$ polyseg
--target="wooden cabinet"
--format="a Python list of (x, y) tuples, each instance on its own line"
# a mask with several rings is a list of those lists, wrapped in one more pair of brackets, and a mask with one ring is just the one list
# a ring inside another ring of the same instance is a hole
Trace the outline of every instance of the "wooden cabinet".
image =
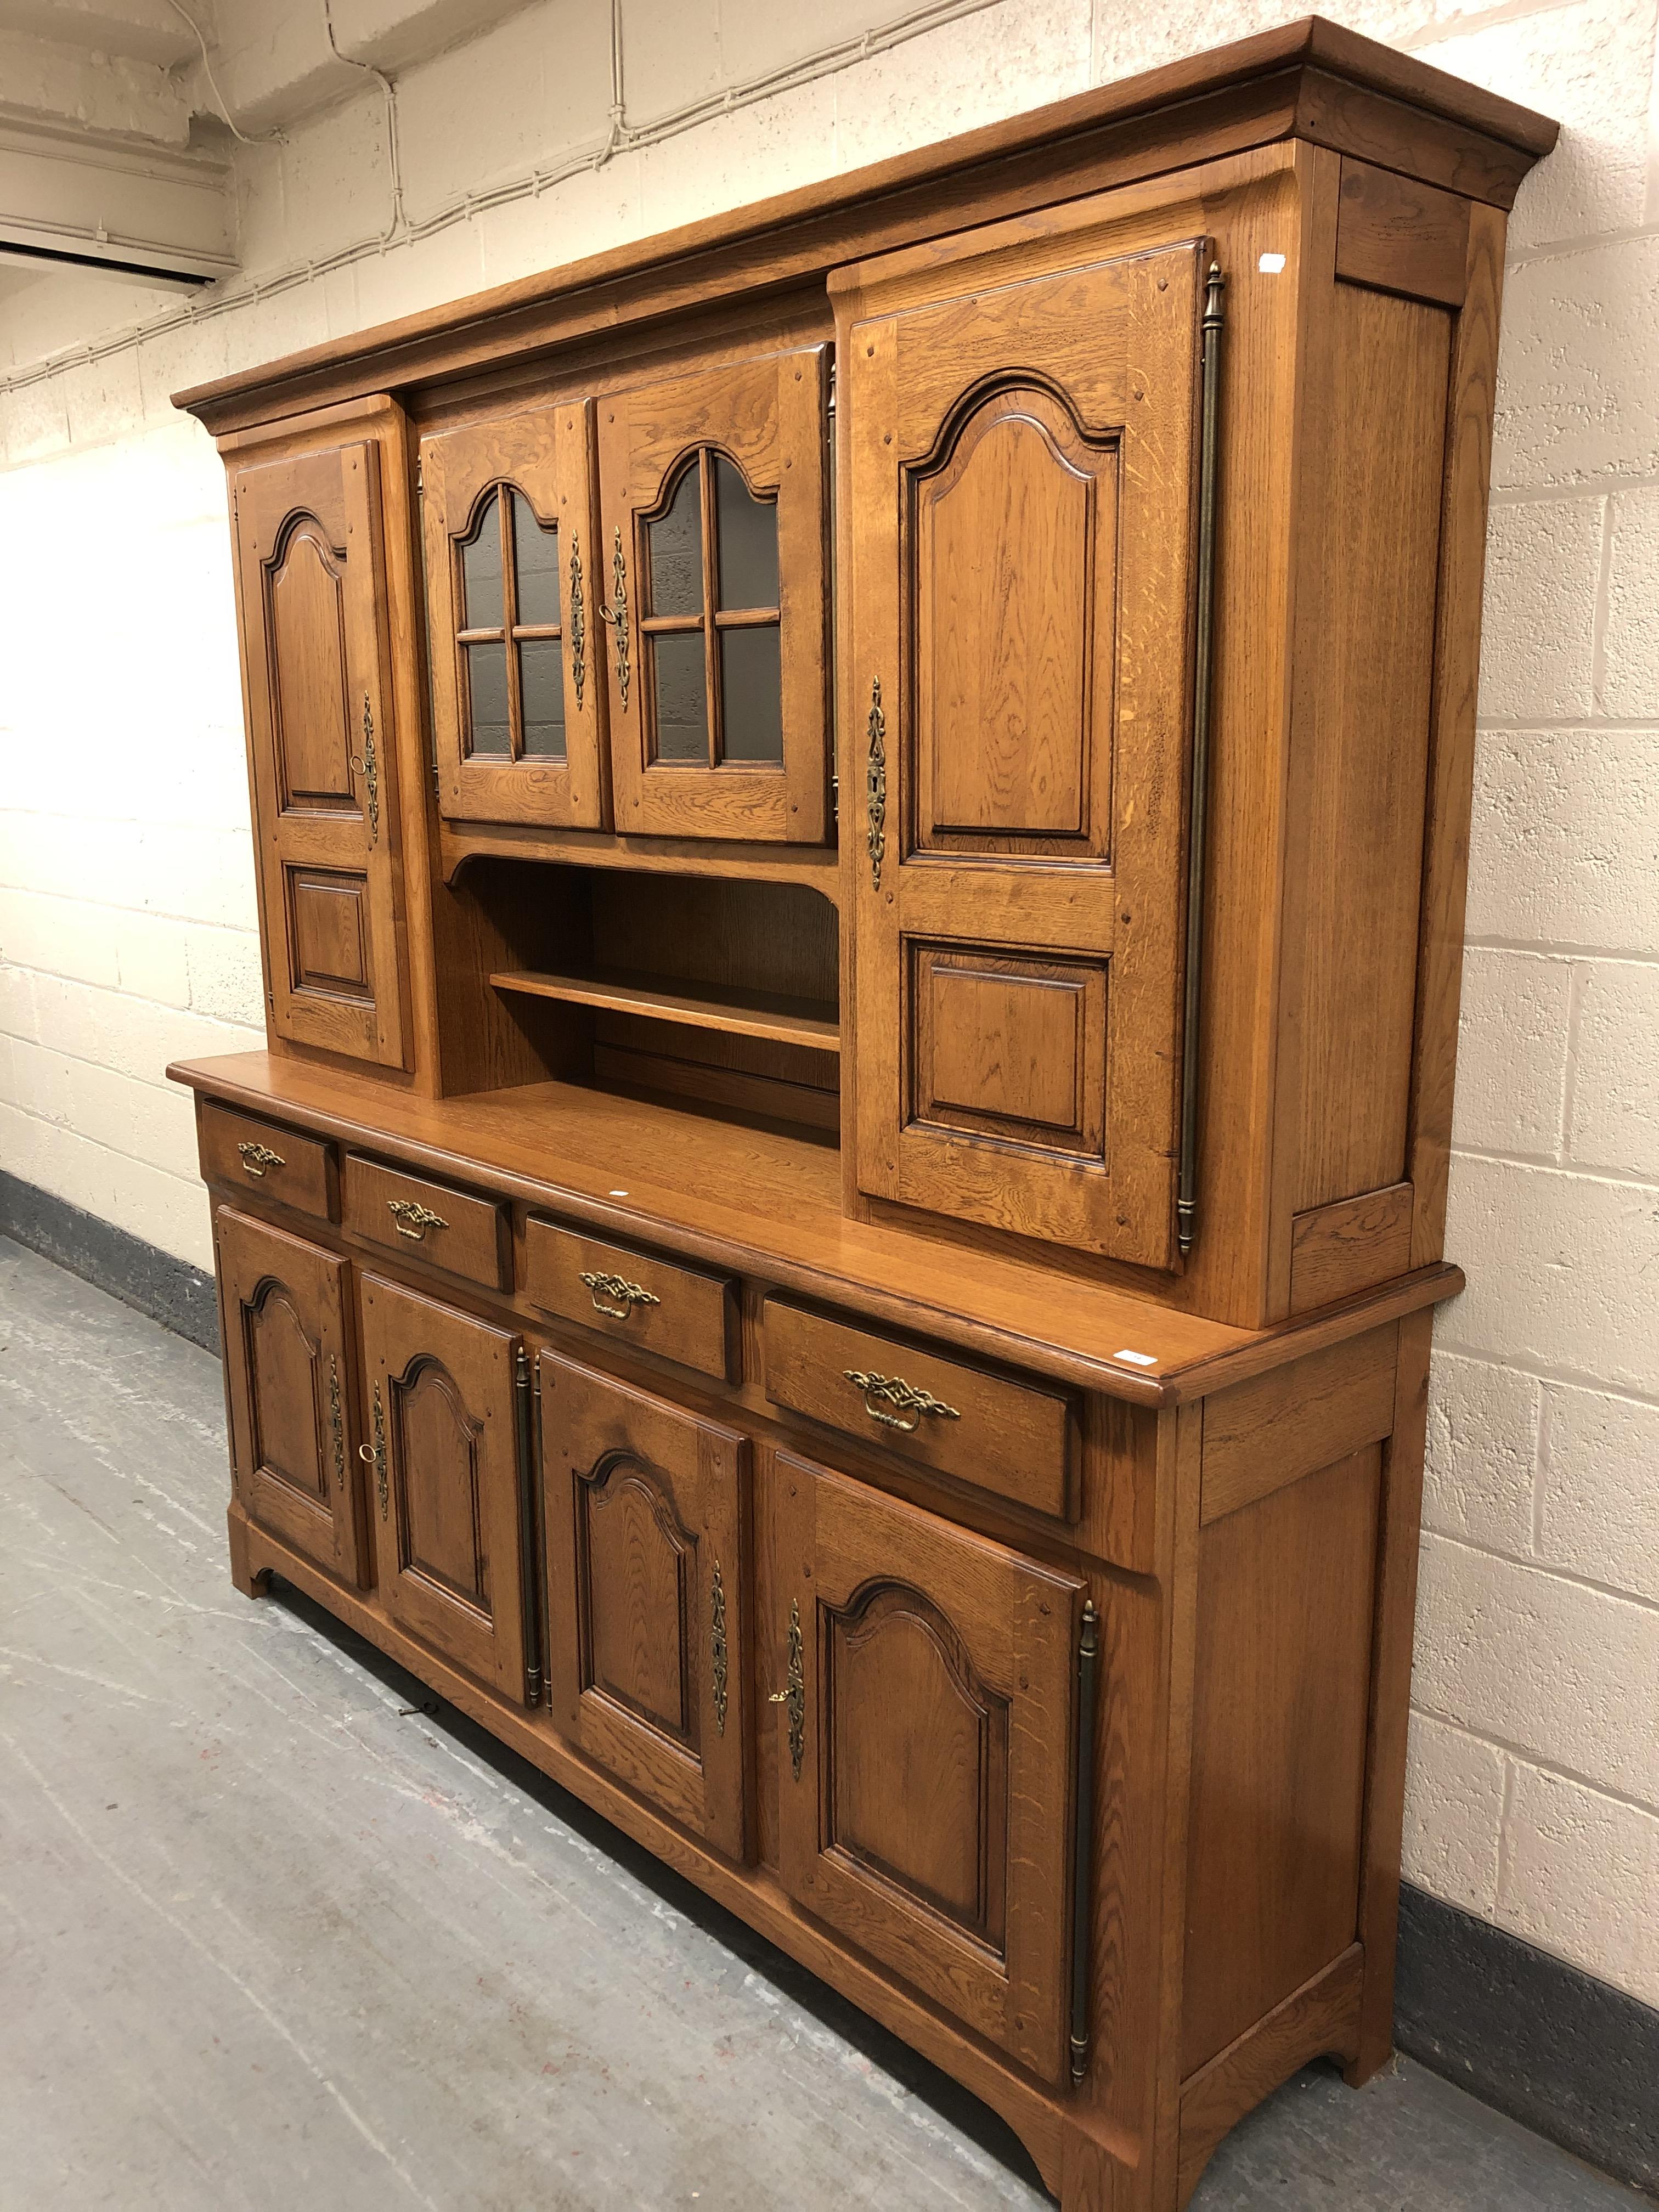
[(848, 726), (862, 732), (866, 775), (858, 877), (859, 1183), (881, 1196), (1158, 1267), (1174, 1258), (1181, 958), (1197, 480), (1198, 330), (1208, 249), (1202, 240), (1114, 257), (1104, 210), (1097, 227), (1067, 223), (1060, 238), (961, 240), (919, 290), (908, 253), (834, 278), (847, 396), (853, 655), (842, 672)]
[(390, 1620), (514, 1702), (524, 1701), (534, 1638), (527, 1633), (524, 1560), (529, 1469), (522, 1462), (521, 1422), (515, 1392), (515, 1335), (378, 1277), (365, 1274), (360, 1289), (367, 1410), (362, 1454), (374, 1483), (378, 1588)]
[(598, 612), (607, 572), (599, 553), (593, 495), (592, 403), (580, 401), (428, 436), (421, 447), (434, 746), (441, 811), (452, 818), (600, 828), (609, 818), (605, 688)]
[(825, 349), (817, 347), (714, 367), (607, 396), (598, 410), (615, 801), (617, 829), (630, 834), (817, 843), (825, 836), (830, 771), (826, 673)]
[(1075, 1633), (1079, 1582), (787, 1453), (779, 1453), (774, 1478), (779, 1581), (770, 1638), (773, 1678), (780, 1688), (781, 1874), (792, 1895), (1046, 2081), (1062, 2078)]
[(391, 719), (380, 442), (368, 435), (232, 468), (230, 483), (270, 1018), (277, 1036), (392, 1067), (408, 1064), (398, 842), (397, 750)]
[(586, 1755), (730, 1857), (744, 1856), (745, 1833), (748, 1445), (738, 1432), (544, 1351), (539, 1358), (549, 1624), (548, 1705), (556, 1724)]
[(307, 1242), (225, 1207), (217, 1217), (216, 1230), (232, 1456), (239, 1492), (248, 1515), (337, 1577), (355, 1585), (363, 1580), (364, 1557), (356, 1456), (355, 1381), (347, 1320), (348, 1269), (345, 1262)]
[(1178, 2212), (1224, 2130), (1306, 2059), (1332, 2052), (1361, 2081), (1389, 2055), (1431, 1308), (1462, 1285), (1443, 1255), (1498, 300), (1507, 209), (1553, 125), (1316, 19), (1121, 85), (183, 395), (229, 462), (270, 1008), (268, 1051), (187, 1066), (219, 1227), (235, 1484), (228, 1522), (237, 1586), (285, 1576), (1002, 2112), (1072, 2212)]

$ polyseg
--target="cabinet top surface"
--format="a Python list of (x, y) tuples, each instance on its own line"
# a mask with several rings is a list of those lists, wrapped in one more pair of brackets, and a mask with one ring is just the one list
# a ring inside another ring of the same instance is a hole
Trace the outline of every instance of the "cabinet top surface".
[[(578, 335), (680, 310), (702, 300), (814, 280), (863, 253), (957, 228), (998, 195), (1034, 204), (1060, 198), (1092, 187), (1072, 173), (1080, 150), (1110, 148), (1115, 181), (1292, 137), (1378, 156), (1353, 108), (1356, 97), (1453, 143), (1437, 167), (1438, 181), (1507, 207), (1522, 174), (1557, 141), (1555, 121), (1316, 15), (844, 174), (638, 240), (175, 394), (174, 403), (222, 433), (344, 398), (463, 374), (491, 359), (539, 350)], [(1407, 141), (1390, 124), (1388, 166), (1413, 169)]]
[(1186, 1401), (1454, 1293), (1463, 1281), (1456, 1267), (1431, 1267), (1338, 1306), (1257, 1333), (1173, 1310), (1121, 1289), (932, 1237), (922, 1230), (856, 1222), (842, 1216), (836, 1150), (765, 1125), (742, 1126), (641, 1099), (552, 1081), (442, 1101), (424, 1100), (364, 1079), (256, 1052), (171, 1066), (168, 1075), (206, 1096), (313, 1129), (464, 1182), (485, 1179), (515, 1197), (620, 1237), (659, 1244), (824, 1299), (846, 1298), (891, 1325), (963, 1341), (988, 1353), (1151, 1406)]

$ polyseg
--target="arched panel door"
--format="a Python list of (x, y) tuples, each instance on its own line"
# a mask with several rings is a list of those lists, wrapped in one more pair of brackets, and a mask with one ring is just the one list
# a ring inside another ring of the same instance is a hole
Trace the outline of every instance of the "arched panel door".
[(747, 1518), (749, 1444), (738, 1433), (544, 1350), (538, 1359), (549, 1615), (549, 1709), (555, 1723), (583, 1753), (733, 1859), (744, 1856), (747, 1611), (744, 1534)]
[(408, 1066), (409, 1026), (399, 867), (395, 738), (391, 717), (380, 441), (368, 439), (231, 469), (230, 480), (270, 1019), (277, 1036), (389, 1066)]
[(781, 1878), (792, 1895), (884, 1966), (1046, 2080), (1062, 2078), (1075, 1694), (1074, 1619), (1082, 1584), (1001, 1546), (781, 1450), (771, 1485), (777, 1520), (774, 1612), (761, 1687), (775, 1700)]
[(234, 1480), (243, 1507), (252, 1519), (349, 1584), (365, 1579), (353, 1378), (349, 1356), (345, 1309), (346, 1263), (303, 1240), (225, 1207), (215, 1224)]
[(598, 554), (593, 506), (592, 403), (579, 401), (427, 436), (421, 449), (435, 752), (441, 811), (453, 819), (602, 828), (609, 822), (609, 767), (605, 744), (606, 702), (599, 610), (610, 567)]
[(1104, 258), (1082, 220), (1044, 250), (1060, 264), (1044, 272), (1024, 235), (963, 241), (958, 266), (933, 268), (921, 295), (904, 255), (832, 279), (844, 380), (854, 658), (842, 671), (847, 829), (856, 888), (858, 1180), (872, 1194), (1156, 1267), (1174, 1265), (1187, 778), (1189, 756), (1201, 240)]
[(379, 1589), (389, 1615), (410, 1632), (517, 1702), (526, 1699), (527, 1668), (536, 1659), (526, 1635), (523, 1489), (531, 1474), (520, 1462), (513, 1334), (373, 1275), (363, 1276), (361, 1291), (365, 1395), (362, 1455), (370, 1479)]
[(819, 843), (829, 830), (825, 458), (826, 348), (746, 360), (605, 397), (598, 404), (604, 571), (600, 611), (606, 627), (616, 827), (624, 834)]

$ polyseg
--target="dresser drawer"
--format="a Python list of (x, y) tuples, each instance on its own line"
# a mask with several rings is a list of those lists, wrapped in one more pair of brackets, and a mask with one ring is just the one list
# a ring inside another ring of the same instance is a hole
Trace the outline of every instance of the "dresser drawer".
[(974, 1368), (936, 1352), (865, 1331), (774, 1297), (766, 1302), (764, 1322), (767, 1397), (775, 1404), (890, 1449), (945, 1474), (1056, 1517), (1074, 1517), (1079, 1409), (1074, 1395)]
[(738, 1304), (732, 1279), (587, 1237), (533, 1217), (526, 1225), (524, 1290), (531, 1301), (543, 1310), (722, 1381), (736, 1380), (738, 1373)]
[(510, 1249), (505, 1205), (349, 1153), (343, 1167), (343, 1225), (356, 1235), (495, 1291), (511, 1285)]
[(292, 1129), (246, 1116), (205, 1102), (201, 1111), (199, 1145), (201, 1168), (204, 1179), (235, 1185), (251, 1194), (268, 1197), (325, 1221), (335, 1218), (337, 1179), (334, 1146)]

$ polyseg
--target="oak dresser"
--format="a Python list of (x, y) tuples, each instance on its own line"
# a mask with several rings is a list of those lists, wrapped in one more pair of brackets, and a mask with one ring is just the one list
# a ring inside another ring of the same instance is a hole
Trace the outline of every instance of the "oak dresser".
[(268, 1011), (268, 1050), (173, 1068), (196, 1092), (222, 1297), (236, 1586), (295, 1585), (952, 2074), (1012, 2123), (1068, 2212), (1170, 2212), (1237, 2118), (1316, 2053), (1364, 2080), (1388, 2057), (1430, 1320), (1463, 1279), (1443, 1257), (1490, 435), (1505, 212), (1554, 125), (1317, 20), (180, 395), (228, 465)]

